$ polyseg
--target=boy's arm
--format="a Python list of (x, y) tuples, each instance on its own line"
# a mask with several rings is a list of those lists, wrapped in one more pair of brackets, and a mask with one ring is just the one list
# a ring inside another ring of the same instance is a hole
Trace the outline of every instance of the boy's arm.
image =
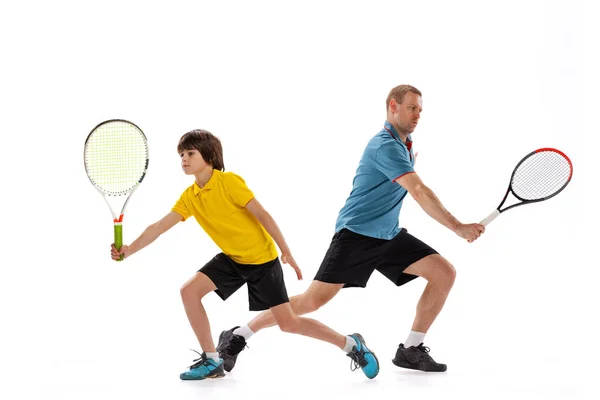
[(253, 214), (271, 236), (277, 244), (282, 253), (281, 258), (282, 262), (290, 264), (296, 272), (298, 279), (302, 279), (302, 274), (300, 269), (297, 265), (285, 240), (278, 226), (272, 217), (254, 197), (253, 199), (246, 204), (246, 208)]
[(111, 247), (111, 257), (115, 260), (119, 260), (121, 253), (126, 258), (147, 246), (159, 237), (163, 233), (171, 228), (179, 222), (183, 220), (183, 217), (179, 214), (173, 211), (172, 211), (157, 222), (147, 227), (139, 237), (128, 246), (124, 244), (118, 252), (113, 244)]

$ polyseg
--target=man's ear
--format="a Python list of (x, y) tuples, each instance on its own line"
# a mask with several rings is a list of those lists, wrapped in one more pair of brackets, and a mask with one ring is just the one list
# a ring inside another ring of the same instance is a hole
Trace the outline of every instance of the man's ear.
[(391, 99), (390, 102), (390, 110), (394, 113), (396, 113), (398, 110), (398, 104), (395, 99)]

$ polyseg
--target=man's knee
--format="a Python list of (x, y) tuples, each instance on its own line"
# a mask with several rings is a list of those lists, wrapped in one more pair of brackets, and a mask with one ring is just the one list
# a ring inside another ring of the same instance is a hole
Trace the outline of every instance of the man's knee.
[(405, 272), (420, 276), (427, 280), (429, 282), (441, 288), (444, 288), (448, 290), (453, 286), (456, 278), (456, 270), (451, 263), (444, 258), (438, 255), (432, 255), (410, 266)]
[(298, 318), (297, 317), (293, 317), (291, 318), (286, 318), (285, 320), (279, 321), (278, 320), (278, 325), (281, 331), (288, 333), (294, 333), (298, 332), (299, 322)]
[(301, 308), (302, 314), (305, 314), (313, 312), (317, 310), (325, 304), (328, 301), (321, 296), (318, 296), (312, 293), (306, 293), (299, 296), (299, 303), (301, 304)]
[(447, 287), (449, 289), (452, 287), (455, 281), (457, 272), (453, 265), (444, 259), (444, 262), (440, 264), (439, 268), (440, 272), (438, 280), (439, 280), (438, 285)]
[(329, 300), (330, 299), (324, 296), (312, 296), (309, 305), (310, 303), (310, 308), (313, 312), (319, 309), (326, 304)]

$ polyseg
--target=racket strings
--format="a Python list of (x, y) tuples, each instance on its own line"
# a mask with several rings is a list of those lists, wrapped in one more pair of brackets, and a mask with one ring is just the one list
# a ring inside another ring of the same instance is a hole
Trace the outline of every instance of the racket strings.
[(85, 155), (86, 168), (89, 176), (93, 183), (104, 192), (114, 195), (125, 194), (138, 184), (145, 172), (148, 155), (147, 147), (144, 135), (138, 128), (131, 124), (121, 121), (112, 121), (98, 127), (90, 136), (86, 144)]
[(525, 200), (539, 200), (550, 196), (560, 191), (569, 180), (571, 175), (571, 166), (567, 159), (560, 154), (553, 151), (543, 151), (535, 154), (524, 160), (515, 172), (511, 182), (512, 188), (515, 194)]

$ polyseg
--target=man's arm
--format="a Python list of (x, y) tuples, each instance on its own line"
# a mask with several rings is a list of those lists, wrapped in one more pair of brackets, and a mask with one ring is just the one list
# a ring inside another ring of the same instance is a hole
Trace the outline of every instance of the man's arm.
[(406, 189), (426, 213), (438, 222), (470, 242), (478, 238), (485, 229), (481, 224), (463, 224), (459, 221), (446, 209), (438, 198), (431, 189), (427, 187), (416, 173), (408, 173), (397, 179), (396, 182)]

